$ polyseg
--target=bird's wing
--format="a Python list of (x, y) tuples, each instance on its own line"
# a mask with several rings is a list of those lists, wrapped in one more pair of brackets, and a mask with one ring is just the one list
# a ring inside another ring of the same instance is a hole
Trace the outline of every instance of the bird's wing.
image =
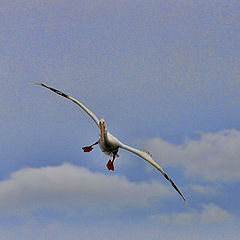
[(96, 116), (96, 115), (80, 102), (74, 98), (58, 90), (48, 86), (40, 82), (36, 83), (36, 84), (51, 90), (52, 91), (72, 101), (81, 107), (94, 121), (97, 125), (99, 128), (99, 120)]
[(151, 164), (162, 173), (165, 178), (169, 181), (174, 188), (180, 195), (186, 204), (188, 203), (180, 191), (174, 183), (168, 176), (165, 172), (162, 167), (157, 164), (148, 153), (144, 152), (129, 146), (122, 143), (121, 142), (120, 147), (133, 153), (137, 155), (145, 160)]

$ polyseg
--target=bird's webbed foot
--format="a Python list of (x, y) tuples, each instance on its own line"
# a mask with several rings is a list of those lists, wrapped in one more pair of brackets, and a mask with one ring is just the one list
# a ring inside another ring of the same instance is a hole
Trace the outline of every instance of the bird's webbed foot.
[(93, 147), (91, 146), (85, 146), (87, 147), (82, 147), (82, 148), (84, 152), (88, 152), (92, 151)]
[(84, 152), (89, 152), (93, 150), (93, 146), (99, 143), (97, 142), (99, 141), (96, 142), (93, 144), (89, 146), (83, 147), (82, 148)]
[(108, 170), (110, 171), (110, 170), (114, 171), (114, 166), (113, 161), (109, 160), (106, 166), (107, 166)]

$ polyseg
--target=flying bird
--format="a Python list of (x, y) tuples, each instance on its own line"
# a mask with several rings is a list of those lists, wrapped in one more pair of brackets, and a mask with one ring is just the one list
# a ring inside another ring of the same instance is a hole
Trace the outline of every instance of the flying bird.
[(39, 82), (36, 83), (36, 84), (46, 88), (72, 101), (81, 107), (93, 120), (99, 128), (100, 130), (100, 138), (94, 143), (88, 146), (82, 147), (82, 148), (84, 152), (89, 152), (93, 150), (93, 146), (98, 144), (101, 150), (101, 151), (107, 155), (113, 157), (111, 158), (113, 159), (108, 161), (107, 165), (106, 165), (109, 171), (114, 171), (114, 162), (116, 157), (119, 157), (118, 152), (120, 147), (121, 148), (127, 150), (137, 155), (145, 160), (151, 164), (158, 170), (162, 173), (165, 178), (170, 182), (173, 187), (178, 193), (182, 198), (186, 204), (188, 203), (178, 188), (168, 175), (165, 172), (161, 166), (154, 161), (150, 154), (144, 151), (139, 150), (129, 146), (123, 143), (110, 133), (107, 129), (106, 123), (104, 119), (105, 118), (103, 118), (99, 120), (95, 114), (79, 101), (72, 97), (58, 90), (48, 86), (46, 84)]

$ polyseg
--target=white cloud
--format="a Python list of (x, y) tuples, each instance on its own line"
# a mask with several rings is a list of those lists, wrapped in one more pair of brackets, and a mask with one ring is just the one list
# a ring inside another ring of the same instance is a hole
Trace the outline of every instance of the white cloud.
[(0, 182), (0, 209), (2, 213), (28, 213), (29, 211), (44, 207), (56, 208), (70, 211), (78, 208), (84, 211), (93, 211), (99, 209), (98, 214), (104, 213), (104, 209), (118, 211), (123, 207), (127, 207), (131, 206), (138, 207), (148, 205), (148, 200), (155, 196), (163, 198), (167, 198), (173, 193), (168, 185), (164, 186), (157, 182), (145, 183), (146, 182), (137, 183), (128, 181), (125, 177), (114, 175), (105, 175), (101, 173), (94, 173), (86, 169), (68, 164), (64, 164), (56, 167), (26, 168), (13, 173), (8, 180)]
[(205, 180), (212, 181), (220, 180), (225, 181), (234, 181), (240, 179), (240, 171), (239, 173), (240, 165), (240, 131), (232, 129), (234, 130), (225, 130), (215, 133), (202, 133), (200, 139), (194, 140), (187, 139), (182, 145), (174, 145), (159, 138), (147, 140), (147, 143), (144, 143), (157, 159), (161, 165), (161, 163), (166, 166), (173, 166), (182, 165), (186, 168), (186, 175), (204, 178)]
[(228, 223), (233, 220), (234, 220), (234, 216), (227, 211), (223, 209), (222, 209), (217, 206), (213, 204), (208, 204), (210, 205), (204, 205), (202, 212), (200, 214), (200, 221), (205, 224), (217, 223), (221, 223), (228, 222)]
[(215, 187), (208, 186), (204, 186), (199, 184), (193, 184), (191, 187), (191, 189), (195, 192), (199, 194), (208, 195), (213, 195), (218, 194), (219, 187), (215, 186)]
[[(202, 207), (199, 212), (195, 210), (188, 213), (157, 215), (153, 216), (150, 220), (144, 217), (140, 218), (136, 221), (132, 218), (126, 218), (126, 217), (119, 219), (114, 216), (114, 218), (105, 218), (100, 221), (96, 221), (95, 217), (91, 217), (91, 222), (84, 222), (81, 218), (77, 221), (66, 221), (66, 219), (59, 219), (51, 222), (41, 221), (34, 217), (28, 218), (28, 221), (21, 225), (14, 226), (14, 228), (7, 226), (1, 226), (0, 232), (1, 240), (25, 239), (23, 240), (34, 239), (38, 240), (49, 239), (65, 240), (70, 239), (110, 239), (115, 240), (119, 239), (140, 240), (147, 239), (151, 240), (159, 239), (159, 235), (163, 239), (184, 239), (188, 240), (193, 239), (219, 239), (223, 240), (228, 239), (238, 239), (239, 231), (239, 220), (233, 222), (233, 216), (225, 210), (211, 204)], [(209, 214), (213, 220), (209, 223), (203, 222), (203, 219)]]
[(207, 205), (203, 205), (202, 207), (199, 211), (195, 210), (189, 211), (191, 212), (186, 212), (175, 214), (160, 214), (152, 215), (150, 218), (155, 221), (159, 221), (164, 224), (169, 224), (174, 225), (185, 226), (189, 227), (191, 225), (195, 225), (199, 224), (204, 225), (214, 224), (212, 225), (230, 223), (235, 221), (236, 220), (234, 216), (232, 214), (225, 210), (213, 204), (209, 204)]

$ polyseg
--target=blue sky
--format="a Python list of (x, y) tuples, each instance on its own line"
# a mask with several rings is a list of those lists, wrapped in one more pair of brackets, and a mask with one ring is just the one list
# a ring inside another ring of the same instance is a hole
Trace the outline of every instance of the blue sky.
[[(1, 134), (0, 141), (1, 168), (0, 181), (0, 231), (1, 239), (139, 239), (194, 239), (239, 239), (240, 213), (239, 209), (240, 157), (240, 115), (239, 110), (240, 94), (239, 48), (240, 36), (240, 2), (231, 0), (205, 1), (182, 0), (178, 1), (23, 1), (2, 1), (0, 9), (0, 36), (1, 40), (0, 73), (1, 94), (0, 123)], [(32, 84), (41, 81), (80, 100), (100, 118), (104, 116), (109, 131), (125, 143), (141, 149), (147, 149), (179, 187), (189, 203), (187, 207), (161, 174), (143, 160), (122, 149), (115, 165), (115, 172), (109, 172), (106, 167), (108, 159), (97, 147), (90, 153), (83, 153), (81, 147), (96, 142), (99, 133), (94, 123), (79, 107), (49, 91)]]

